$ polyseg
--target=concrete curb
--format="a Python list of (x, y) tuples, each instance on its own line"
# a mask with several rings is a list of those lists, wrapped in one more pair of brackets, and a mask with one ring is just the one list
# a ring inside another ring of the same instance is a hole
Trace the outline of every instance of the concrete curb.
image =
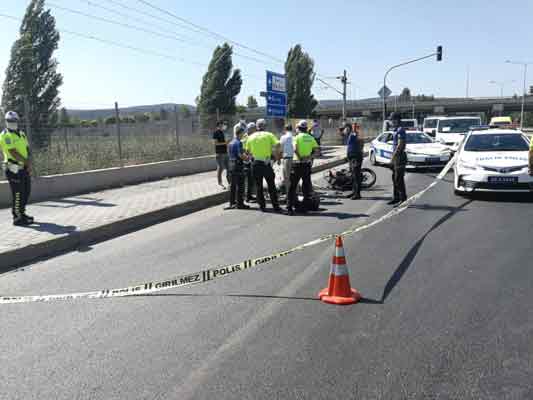
[[(121, 236), (151, 226), (187, 215), (204, 209), (223, 204), (229, 200), (229, 192), (226, 191), (210, 195), (150, 212), (82, 231), (76, 231), (64, 236), (2, 253), (0, 253), (0, 273), (4, 273), (37, 260), (48, 258), (80, 248)], [(313, 174), (347, 163), (345, 158), (336, 159), (313, 168)]]

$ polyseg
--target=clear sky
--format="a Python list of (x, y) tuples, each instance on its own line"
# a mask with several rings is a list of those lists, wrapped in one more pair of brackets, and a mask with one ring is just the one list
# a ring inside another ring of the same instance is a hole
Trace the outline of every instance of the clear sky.
[[(397, 94), (406, 86), (415, 94), (433, 94), (439, 96), (466, 96), (466, 68), (470, 65), (470, 96), (499, 96), (500, 88), (488, 81), (506, 82), (503, 94), (521, 93), (523, 67), (505, 64), (506, 59), (533, 62), (533, 31), (531, 27), (533, 12), (533, 0), (488, 1), (484, 0), (386, 0), (310, 0), (306, 1), (282, 0), (259, 1), (214, 0), (149, 0), (155, 5), (240, 43), (283, 60), (292, 45), (300, 43), (316, 62), (316, 71), (323, 76), (337, 76), (346, 68), (353, 84), (349, 92), (349, 98), (375, 97), (388, 66), (433, 52), (438, 44), (444, 45), (444, 62), (438, 63), (432, 59), (397, 70), (390, 75), (389, 86)], [(139, 0), (56, 0), (47, 2), (57, 20), (57, 29), (72, 31), (171, 56), (176, 60), (137, 52), (63, 33), (57, 55), (64, 80), (60, 95), (66, 108), (82, 108), (111, 107), (115, 101), (124, 106), (172, 102), (193, 104), (214, 46), (223, 41), (197, 31), (186, 29), (183, 24), (148, 7)], [(282, 64), (236, 46), (234, 51), (255, 58), (261, 58), (262, 63), (241, 57), (234, 57), (234, 66), (242, 68), (244, 83), (239, 102), (244, 103), (247, 95), (258, 95), (265, 86), (265, 69), (283, 72)], [(3, 81), (12, 43), (17, 37), (20, 23), (0, 17), (0, 80)], [(157, 31), (164, 35), (187, 36), (183, 42), (117, 26), (60, 10), (57, 6), (66, 7), (86, 13)], [(22, 18), (28, 0), (1, 0), (0, 13)], [(313, 90), (318, 99), (338, 99), (339, 95), (318, 82)], [(136, 13), (135, 9), (167, 19), (169, 23)], [(101, 9), (96, 4), (118, 11), (121, 15)], [(528, 84), (533, 84), (533, 66)], [(121, 8), (116, 2), (124, 3), (129, 8)]]

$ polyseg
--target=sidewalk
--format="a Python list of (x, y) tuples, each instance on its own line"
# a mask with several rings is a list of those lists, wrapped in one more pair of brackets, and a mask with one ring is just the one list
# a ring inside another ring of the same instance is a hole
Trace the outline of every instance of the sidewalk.
[[(223, 203), (229, 199), (229, 192), (221, 189), (217, 184), (216, 171), (174, 178), (50, 201), (28, 205), (28, 213), (36, 218), (37, 224), (27, 227), (16, 227), (12, 225), (11, 209), (0, 209), (0, 229), (2, 233), (2, 240), (0, 244), (0, 273), (36, 259), (75, 249), (81, 246), (111, 238), (158, 223)], [(345, 146), (324, 148), (323, 157), (315, 161), (313, 172), (321, 171), (344, 163)], [(281, 167), (275, 166), (277, 178), (281, 178)]]

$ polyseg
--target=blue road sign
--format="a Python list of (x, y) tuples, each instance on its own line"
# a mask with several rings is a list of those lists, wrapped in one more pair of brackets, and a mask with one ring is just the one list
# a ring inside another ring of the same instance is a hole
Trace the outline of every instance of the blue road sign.
[(268, 105), (272, 105), (285, 106), (287, 103), (287, 98), (286, 94), (282, 94), (275, 92), (267, 92), (266, 97), (266, 101)]
[(269, 71), (266, 71), (267, 88), (267, 92), (286, 93), (286, 79), (285, 75)]
[(287, 108), (285, 105), (281, 106), (277, 105), (267, 105), (266, 110), (266, 116), (269, 117), (282, 117), (280, 118), (286, 117), (287, 112)]

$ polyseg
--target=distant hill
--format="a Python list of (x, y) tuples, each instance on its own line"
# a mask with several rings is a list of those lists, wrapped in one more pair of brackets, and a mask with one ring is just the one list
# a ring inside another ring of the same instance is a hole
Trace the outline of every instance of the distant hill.
[[(168, 103), (164, 104), (146, 105), (120, 108), (121, 115), (130, 115), (142, 113), (158, 112), (162, 109), (169, 111), (173, 111), (175, 106), (177, 106), (178, 110), (182, 108), (183, 104), (177, 104)], [(68, 113), (70, 117), (77, 117), (83, 120), (95, 120), (99, 118), (105, 118), (110, 116), (114, 116), (115, 110), (112, 108), (107, 109), (85, 110), (67, 109)], [(192, 112), (196, 112), (196, 107), (189, 105), (184, 105)]]

